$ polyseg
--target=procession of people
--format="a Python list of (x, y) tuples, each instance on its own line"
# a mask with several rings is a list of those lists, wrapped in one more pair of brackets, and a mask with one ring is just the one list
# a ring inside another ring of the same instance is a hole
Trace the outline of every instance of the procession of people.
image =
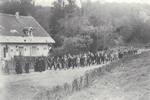
[(55, 69), (53, 70), (62, 69), (66, 69), (80, 67), (90, 66), (94, 65), (103, 64), (105, 63), (115, 61), (113, 60), (118, 60), (124, 57), (124, 56), (128, 56), (136, 54), (138, 51), (139, 50), (135, 49), (123, 48), (125, 49), (113, 50), (105, 50), (99, 51), (95, 53), (90, 52), (86, 53), (78, 54), (80, 55), (75, 55), (67, 54), (62, 56), (58, 56), (48, 57), (47, 61), (48, 63), (48, 69)]
[[(125, 48), (121, 49), (110, 49), (98, 51), (94, 53), (90, 52), (80, 54), (76, 55), (68, 54), (61, 56), (50, 56), (46, 58), (40, 57), (36, 58), (34, 64), (34, 71), (36, 72), (40, 72), (44, 71), (48, 69), (49, 70), (55, 70), (60, 69), (58, 70), (64, 69), (68, 69), (73, 68), (71, 69), (82, 67), (88, 67), (93, 65), (97, 65), (104, 64), (108, 62), (111, 62), (115, 60), (118, 60), (126, 56), (134, 55), (137, 54), (138, 50), (139, 49), (131, 48)], [(26, 61), (24, 62), (24, 66), (22, 69), (21, 65), (22, 66), (20, 62), (18, 61), (17, 60), (15, 70), (17, 74), (19, 74), (23, 73), (23, 69), (24, 71), (25, 73), (29, 73), (30, 65), (28, 61)]]
[(24, 57), (24, 60), (19, 60), (21, 59), (16, 60), (16, 65), (15, 70), (16, 74), (21, 74), (25, 72), (25, 73), (29, 73), (32, 65), (33, 64), (34, 73), (35, 72), (41, 72), (46, 70), (46, 66), (44, 57), (37, 57), (33, 63), (31, 60), (26, 60)]

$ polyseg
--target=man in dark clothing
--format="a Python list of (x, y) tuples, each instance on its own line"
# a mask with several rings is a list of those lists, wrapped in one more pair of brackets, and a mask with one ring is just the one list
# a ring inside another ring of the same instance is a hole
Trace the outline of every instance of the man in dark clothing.
[(38, 70), (37, 65), (38, 67), (38, 59), (36, 58), (34, 65), (34, 71), (37, 72)]
[(29, 62), (26, 62), (25, 65), (25, 72), (28, 73), (29, 73)]
[(121, 52), (119, 52), (118, 57), (119, 55), (119, 59), (121, 59), (123, 57), (123, 53)]
[(53, 66), (53, 58), (47, 58), (47, 65), (49, 66), (46, 68), (51, 70)]
[(57, 57), (57, 65), (56, 65), (58, 69), (61, 69), (60, 64), (61, 62), (60, 57)]
[(40, 61), (41, 65), (40, 68), (41, 66), (41, 71), (45, 71), (46, 68), (44, 58), (40, 58), (42, 59)]
[(80, 64), (83, 68), (84, 66), (85, 59), (83, 55), (82, 55), (80, 59)]
[(69, 55), (68, 60), (68, 68), (72, 67), (71, 66), (71, 57)]
[(16, 62), (16, 66), (15, 70), (17, 74), (21, 74), (22, 72), (22, 67), (19, 61)]
[(73, 68), (77, 67), (77, 57), (75, 56), (73, 56), (72, 60), (72, 64)]
[(101, 56), (102, 55), (98, 54), (97, 59), (97, 64), (101, 64)]
[(101, 56), (101, 61), (104, 65), (105, 59), (105, 55), (103, 53)]
[(61, 69), (64, 69), (65, 64), (65, 60), (64, 57), (60, 57)]
[(41, 70), (40, 58), (37, 58), (34, 66), (34, 71), (36, 72), (40, 72)]
[(89, 55), (87, 57), (87, 66), (90, 66), (91, 64), (91, 59)]

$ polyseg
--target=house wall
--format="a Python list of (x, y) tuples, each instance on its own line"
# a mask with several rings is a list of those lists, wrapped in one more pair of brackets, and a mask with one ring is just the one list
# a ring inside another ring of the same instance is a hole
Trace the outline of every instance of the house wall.
[[(20, 56), (18, 55), (25, 56), (37, 57), (40, 56), (48, 56), (49, 48), (48, 44), (0, 44), (0, 58), (4, 59), (2, 58), (4, 58), (8, 60), (9, 60), (15, 56)], [(6, 51), (6, 57), (4, 54)], [(4, 49), (5, 47), (5, 51)]]

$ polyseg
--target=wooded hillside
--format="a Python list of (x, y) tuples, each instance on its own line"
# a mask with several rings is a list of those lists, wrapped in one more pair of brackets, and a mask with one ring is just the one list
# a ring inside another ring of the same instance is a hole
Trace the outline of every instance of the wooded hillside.
[(67, 3), (62, 0), (57, 0), (54, 2), (52, 7), (48, 7), (36, 6), (32, 0), (13, 0), (11, 1), (6, 1), (0, 5), (0, 12), (3, 13), (15, 14), (16, 11), (19, 11), (21, 15), (25, 16), (30, 15), (34, 17), (48, 32), (51, 36), (55, 39), (56, 43), (54, 46), (55, 47), (52, 53), (60, 55), (66, 53), (79, 53), (89, 51), (95, 52), (95, 51), (115, 46), (122, 45), (145, 44), (150, 43), (150, 5), (146, 4), (114, 3), (108, 3), (92, 2), (88, 0), (85, 2), (81, 2), (81, 7), (77, 6), (74, 0), (67, 0)]

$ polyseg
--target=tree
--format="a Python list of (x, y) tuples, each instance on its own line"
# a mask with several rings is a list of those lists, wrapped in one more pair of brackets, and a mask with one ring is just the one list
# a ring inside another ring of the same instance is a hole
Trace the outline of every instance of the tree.
[[(68, 0), (68, 4), (65, 4), (64, 0), (58, 0), (53, 3), (53, 7), (51, 9), (51, 14), (52, 12), (49, 23), (50, 33), (52, 36), (53, 37), (57, 40), (56, 41), (55, 47), (61, 46), (59, 40), (62, 36), (64, 36), (65, 33), (63, 32), (66, 31), (66, 29), (63, 28), (65, 27), (61, 27), (60, 21), (73, 15), (75, 11), (76, 6), (75, 1), (76, 0)], [(68, 32), (72, 32), (68, 30), (67, 30)]]
[(24, 15), (25, 16), (30, 15), (34, 15), (34, 11), (35, 9), (34, 8), (35, 6), (33, 1), (31, 0), (19, 0), (21, 1), (16, 0), (13, 0), (5, 2), (0, 6), (0, 10), (2, 13), (15, 14), (16, 12), (20, 12), (20, 15)]
[(64, 10), (64, 1), (62, 0), (58, 0), (53, 3), (53, 7), (51, 7), (51, 11), (52, 15), (51, 15), (49, 24), (50, 32), (53, 36), (54, 35), (58, 33), (60, 29), (58, 21), (62, 18), (64, 18), (65, 15)]

